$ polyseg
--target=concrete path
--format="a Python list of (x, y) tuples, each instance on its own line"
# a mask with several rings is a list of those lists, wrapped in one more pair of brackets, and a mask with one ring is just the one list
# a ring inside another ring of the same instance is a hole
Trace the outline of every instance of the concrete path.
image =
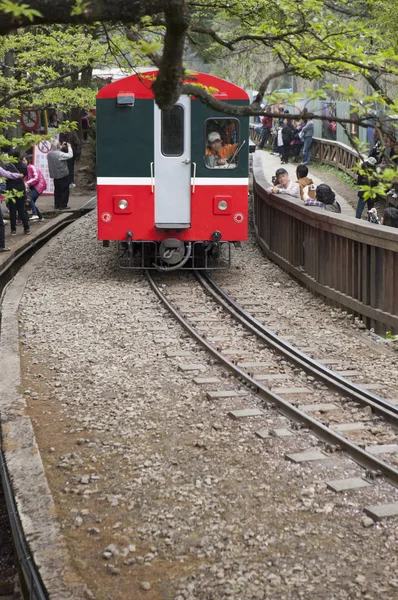
[[(261, 153), (265, 177), (271, 184), (272, 178), (278, 168), (284, 167), (287, 170), (292, 181), (297, 181), (296, 174), (297, 163), (290, 163), (286, 165), (282, 165), (279, 156), (272, 156), (269, 151), (256, 149), (256, 153)], [(355, 213), (354, 209), (343, 197), (336, 193), (336, 199), (340, 204), (342, 211), (342, 215), (349, 217), (355, 217)], [(311, 177), (316, 185), (323, 183), (321, 179), (311, 174), (311, 165), (309, 165), (309, 177)]]
[(17, 236), (10, 236), (10, 228), (9, 217), (3, 202), (2, 207), (3, 218), (6, 222), (5, 232), (6, 242), (6, 246), (10, 248), (12, 252), (0, 253), (0, 267), (8, 262), (25, 247), (32, 243), (33, 239), (50, 227), (54, 220), (62, 220), (62, 215), (67, 215), (68, 212), (72, 212), (81, 208), (91, 200), (96, 193), (96, 190), (89, 194), (73, 193), (70, 194), (69, 203), (70, 211), (55, 211), (54, 206), (54, 196), (40, 196), (38, 200), (38, 206), (45, 219), (43, 222), (35, 221), (30, 221), (30, 226), (32, 234), (28, 236), (24, 235), (23, 229), (23, 225), (17, 225)]

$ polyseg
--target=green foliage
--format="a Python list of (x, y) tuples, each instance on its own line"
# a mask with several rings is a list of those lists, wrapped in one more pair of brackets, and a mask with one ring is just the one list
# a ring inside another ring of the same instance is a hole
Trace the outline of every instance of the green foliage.
[[(32, 106), (36, 109), (55, 108), (66, 112), (72, 108), (92, 108), (95, 104), (96, 87), (83, 84), (81, 73), (98, 65), (106, 64), (107, 47), (99, 36), (95, 36), (96, 28), (68, 27), (53, 26), (48, 28), (36, 27), (26, 31), (22, 31), (0, 38), (0, 147), (5, 144), (7, 131), (9, 136), (10, 129), (17, 121), (23, 108)], [(13, 138), (13, 144), (22, 147), (28, 147), (37, 142), (37, 137), (25, 132), (23, 138)], [(64, 123), (60, 131), (76, 127), (77, 124)]]
[(86, 2), (83, 0), (76, 0), (74, 7), (73, 7), (71, 12), (71, 16), (77, 16), (83, 14), (85, 10), (90, 4), (90, 2)]
[(40, 17), (41, 13), (37, 10), (33, 9), (27, 4), (20, 4), (11, 0), (0, 0), (0, 12), (11, 14), (14, 18), (19, 18), (23, 16), (27, 17), (32, 23), (35, 17)]

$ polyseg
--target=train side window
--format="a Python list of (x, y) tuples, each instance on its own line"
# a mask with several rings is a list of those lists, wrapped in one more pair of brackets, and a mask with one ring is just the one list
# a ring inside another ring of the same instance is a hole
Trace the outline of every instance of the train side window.
[(184, 107), (176, 103), (171, 110), (167, 111), (161, 110), (161, 153), (167, 157), (177, 157), (182, 155), (184, 151)]
[(239, 159), (239, 120), (227, 118), (212, 118), (205, 121), (205, 152), (204, 161), (207, 168), (230, 169), (237, 167)]

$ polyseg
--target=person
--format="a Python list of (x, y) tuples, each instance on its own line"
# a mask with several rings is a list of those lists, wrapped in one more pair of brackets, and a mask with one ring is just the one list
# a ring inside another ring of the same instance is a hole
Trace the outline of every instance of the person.
[(49, 118), (48, 126), (51, 128), (58, 128), (60, 122), (59, 121), (58, 116), (56, 111), (53, 111)]
[[(378, 182), (374, 174), (377, 163), (377, 160), (373, 155), (364, 161), (362, 165), (362, 172), (359, 173), (357, 181), (357, 186), (368, 186), (371, 188), (377, 186)], [(361, 219), (364, 208), (367, 204), (368, 211), (374, 207), (375, 202), (375, 198), (371, 198), (365, 199), (365, 191), (360, 189), (358, 192), (358, 200), (355, 218)]]
[(368, 220), (370, 223), (379, 224), (380, 224), (380, 219), (379, 219), (377, 211), (375, 207), (371, 208), (373, 209), (368, 210)]
[(300, 197), (304, 202), (304, 189), (308, 188), (306, 191), (309, 198), (315, 199), (316, 195), (315, 191), (316, 189), (312, 178), (308, 177), (308, 167), (303, 164), (298, 165), (296, 170), (297, 182), (300, 187)]
[(337, 126), (337, 125), (336, 121), (330, 121), (327, 128), (328, 130), (328, 135), (329, 139), (334, 140), (336, 140)]
[(87, 141), (88, 135), (90, 128), (90, 123), (88, 113), (89, 112), (85, 109), (82, 110), (81, 119), (81, 125), (83, 133), (83, 137), (84, 141)]
[[(275, 117), (273, 122), (274, 136), (273, 151), (271, 154), (275, 156), (281, 156), (279, 149), (279, 143), (281, 140), (281, 146), (283, 143), (280, 136), (278, 135), (282, 128), (283, 120), (282, 116), (279, 117)], [(283, 111), (283, 107), (277, 107), (276, 112), (283, 115)]]
[(301, 138), (300, 139), (300, 134), (305, 124), (303, 121), (294, 121), (294, 133), (293, 140), (291, 146), (292, 146), (293, 162), (299, 162), (299, 157), (301, 150), (303, 146), (303, 142)]
[(69, 174), (67, 162), (68, 159), (72, 158), (73, 152), (71, 145), (65, 142), (62, 145), (54, 139), (52, 142), (52, 148), (47, 157), (50, 177), (54, 179), (54, 203), (55, 209), (59, 210), (68, 209), (69, 191)]
[(391, 187), (389, 191), (388, 191), (386, 195), (386, 199), (388, 202), (388, 207), (398, 208), (398, 177), (396, 177), (391, 183)]
[[(223, 145), (220, 134), (216, 132), (211, 132), (208, 136), (206, 150), (206, 156), (212, 156), (217, 158), (216, 162), (214, 166), (221, 166), (227, 164), (227, 159), (233, 156), (239, 144), (229, 144)], [(211, 163), (206, 161), (207, 166), (211, 166)]]
[(385, 168), (389, 167), (393, 168), (396, 164), (394, 160), (395, 154), (394, 148), (396, 144), (395, 138), (389, 135), (384, 135), (384, 149), (383, 153), (381, 166)]
[(289, 157), (290, 145), (293, 140), (294, 132), (289, 119), (285, 118), (283, 122), (283, 126), (281, 131), (282, 141), (282, 149), (281, 147), (282, 158), (281, 160), (282, 164), (287, 164), (289, 161)]
[(389, 207), (385, 209), (383, 214), (382, 221), (382, 225), (391, 227), (398, 228), (398, 209)]
[(306, 121), (301, 133), (304, 144), (303, 149), (303, 164), (309, 165), (311, 156), (310, 153), (314, 131), (314, 122), (310, 119)]
[(290, 195), (296, 198), (300, 198), (300, 189), (298, 183), (294, 183), (290, 181), (288, 172), (283, 168), (281, 168), (276, 170), (275, 177), (275, 183), (266, 190), (269, 193), (273, 193), (275, 194), (282, 193)]
[(69, 187), (72, 188), (76, 187), (74, 181), (75, 163), (79, 160), (81, 155), (82, 143), (80, 138), (77, 132), (73, 130), (67, 133), (63, 133), (59, 135), (59, 140), (61, 144), (64, 142), (68, 143), (71, 145), (73, 152), (73, 158), (68, 159), (67, 163), (69, 172)]
[(316, 197), (317, 198), (313, 199), (308, 196), (305, 196), (305, 200), (304, 202), (306, 206), (315, 206), (333, 212), (337, 213), (341, 213), (341, 208), (340, 204), (336, 200), (335, 194), (331, 188), (326, 184), (320, 184), (316, 189)]
[(30, 207), (32, 211), (32, 215), (31, 220), (36, 220), (43, 221), (44, 219), (39, 209), (36, 205), (36, 202), (39, 196), (46, 190), (47, 186), (44, 175), (33, 163), (33, 156), (30, 154), (26, 154), (23, 160), (27, 167), (27, 180), (25, 181), (26, 185), (30, 190)]
[(272, 118), (268, 116), (264, 115), (261, 119), (262, 124), (261, 137), (260, 144), (259, 142), (258, 148), (260, 149), (264, 149), (264, 145), (269, 142), (268, 141), (270, 134), (272, 126)]
[(14, 178), (7, 178), (6, 189), (10, 192), (14, 192), (14, 195), (7, 201), (7, 205), (10, 215), (10, 219), (11, 235), (16, 235), (17, 219), (17, 214), (23, 225), (25, 235), (30, 235), (29, 219), (25, 208), (26, 198), (26, 193), (25, 184), (23, 180), (27, 175), (27, 168), (20, 158), (18, 148), (12, 148), (9, 152), (9, 156), (16, 159), (17, 163), (9, 163), (5, 162), (5, 168), (12, 173), (18, 174), (18, 177)]
[(368, 158), (375, 158), (376, 160), (376, 164), (380, 164), (382, 161), (384, 153), (385, 148), (383, 144), (382, 143), (381, 138), (377, 129), (375, 129), (374, 132), (374, 140), (373, 145), (369, 153)]
[[(1, 208), (1, 204), (5, 199), (4, 195), (7, 189), (7, 183), (0, 181), (0, 253), (7, 252), (11, 249), (5, 246), (5, 225)], [(12, 180), (22, 180), (23, 174), (16, 172), (12, 172), (0, 167), (0, 177)]]

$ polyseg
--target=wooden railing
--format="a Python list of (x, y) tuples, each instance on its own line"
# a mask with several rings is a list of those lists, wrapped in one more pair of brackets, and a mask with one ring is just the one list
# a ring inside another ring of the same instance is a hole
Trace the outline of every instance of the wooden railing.
[[(313, 142), (311, 148), (311, 160), (334, 166), (339, 169), (347, 173), (353, 177), (356, 176), (356, 172), (354, 168), (358, 162), (358, 153), (348, 145), (338, 142), (321, 138), (313, 138)], [(260, 140), (260, 135), (255, 133), (254, 126), (250, 126), (250, 137), (254, 142), (258, 144)], [(273, 139), (272, 137), (269, 146), (271, 148), (273, 143)]]
[(268, 194), (265, 189), (271, 184), (265, 180), (261, 157), (255, 154), (253, 169), (254, 221), (257, 240), (266, 255), (316, 293), (324, 297), (331, 304), (344, 309), (361, 318), (369, 328), (373, 327), (376, 332), (383, 334), (387, 331), (398, 334), (398, 230), (330, 212), (314, 207), (305, 207), (301, 201), (281, 195)]

